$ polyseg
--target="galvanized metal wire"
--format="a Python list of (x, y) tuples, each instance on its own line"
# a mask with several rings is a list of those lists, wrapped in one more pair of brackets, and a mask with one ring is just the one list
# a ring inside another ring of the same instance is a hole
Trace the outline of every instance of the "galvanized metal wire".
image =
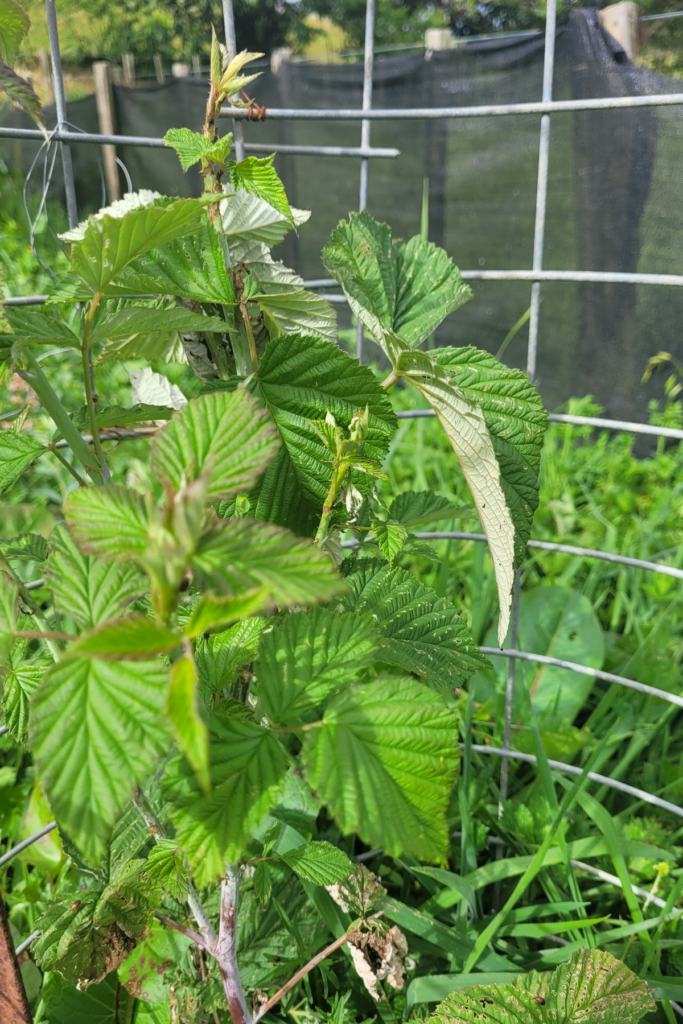
[(16, 845), (0, 857), (0, 867), (7, 863), (24, 850), (57, 827), (56, 821), (53, 821)]

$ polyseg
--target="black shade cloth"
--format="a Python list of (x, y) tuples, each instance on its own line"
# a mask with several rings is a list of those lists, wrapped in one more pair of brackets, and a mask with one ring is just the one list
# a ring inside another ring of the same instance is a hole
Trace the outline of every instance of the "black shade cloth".
[[(557, 113), (551, 116), (550, 161), (544, 265), (548, 269), (683, 274), (683, 108), (669, 107)], [(419, 232), (423, 178), (429, 178), (429, 233), (465, 269), (530, 269), (532, 261), (540, 115), (372, 123), (372, 145), (400, 148), (400, 158), (371, 160), (368, 207), (373, 216), (389, 222), (397, 238)], [(564, 283), (543, 283), (538, 352), (538, 381), (546, 403), (553, 409), (571, 396), (593, 393), (613, 418), (646, 419), (648, 398), (661, 394), (661, 377), (644, 386), (639, 382), (649, 356), (664, 349), (683, 359), (683, 290), (675, 287)], [(374, 107), (424, 107), (534, 101), (541, 97), (544, 43), (541, 35), (531, 38), (472, 39), (452, 50), (399, 55), (375, 60)], [(594, 8), (575, 11), (557, 33), (554, 90), (555, 100), (683, 91), (683, 83), (635, 67), (600, 25)], [(293, 205), (313, 210), (310, 222), (278, 248), (278, 255), (307, 278), (327, 276), (318, 255), (337, 222), (358, 205), (359, 159), (278, 155), (275, 161)], [(250, 88), (260, 104), (275, 107), (361, 107), (363, 63), (316, 65), (285, 61), (277, 76), (268, 71)], [(202, 126), (207, 83), (188, 77), (147, 88), (114, 87), (119, 133), (161, 136), (171, 126)], [(446, 320), (437, 333), (436, 344), (476, 344), (495, 353), (510, 328), (529, 306), (531, 285), (524, 282), (473, 282), (474, 299)], [(196, 169), (182, 175), (174, 153), (126, 146), (119, 151), (135, 188), (153, 188), (170, 195), (196, 195), (201, 185)], [(246, 141), (325, 145), (360, 145), (359, 122), (268, 122), (244, 125)], [(81, 212), (100, 205), (102, 188), (97, 146), (72, 146)], [(97, 131), (94, 97), (69, 103), (69, 120), (90, 131)], [(37, 146), (3, 141), (2, 155), (26, 168)], [(526, 328), (513, 341), (504, 358), (512, 365), (526, 366)], [(339, 306), (341, 326), (349, 326), (348, 310)], [(4, 123), (27, 124), (22, 115), (13, 114)]]

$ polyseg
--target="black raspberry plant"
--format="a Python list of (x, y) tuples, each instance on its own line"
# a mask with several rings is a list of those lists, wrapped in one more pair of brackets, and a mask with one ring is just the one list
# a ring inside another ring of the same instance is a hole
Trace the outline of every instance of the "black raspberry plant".
[[(165, 137), (186, 170), (199, 163), (205, 186), (201, 198), (178, 200), (151, 191), (129, 194), (66, 234), (72, 268), (41, 312), (8, 307), (9, 332), (0, 337), (2, 364), (27, 380), (56, 431), (50, 444), (19, 428), (0, 433), (5, 489), (39, 457), (58, 457), (75, 481), (43, 559), (49, 601), (37, 603), (9, 553), (0, 562), (0, 650), (4, 664), (3, 710), (12, 737), (30, 750), (68, 858), (32, 950), (42, 970), (60, 976), (73, 998), (112, 975), (144, 1006), (139, 1019), (204, 1021), (228, 1009), (234, 1024), (247, 1024), (270, 1010), (300, 978), (346, 942), (369, 993), (377, 999), (379, 982), (402, 987), (407, 939), (386, 917), (385, 891), (377, 879), (316, 831), (321, 812), (339, 831), (391, 856), (443, 865), (448, 849), (447, 813), (459, 771), (457, 696), (485, 661), (454, 606), (398, 564), (403, 553), (428, 550), (413, 534), (420, 527), (469, 513), (432, 492), (405, 491), (388, 504), (382, 497), (382, 464), (397, 425), (388, 392), (401, 379), (434, 408), (465, 475), (494, 560), (500, 607), (499, 641), (507, 635), (512, 582), (537, 508), (539, 457), (547, 416), (527, 377), (472, 347), (423, 352), (419, 345), (471, 295), (447, 253), (418, 237), (403, 243), (367, 214), (353, 214), (336, 228), (322, 256), (358, 319), (392, 365), (384, 382), (337, 346), (336, 312), (270, 251), (309, 215), (290, 206), (271, 159), (230, 160), (231, 136), (218, 137), (218, 114), (253, 78), (240, 72), (256, 54), (229, 58), (214, 36), (206, 120), (201, 134), (178, 128)], [(126, 410), (95, 397), (92, 376), (103, 363), (127, 359), (188, 364), (198, 379), (199, 397), (173, 404), (168, 379), (150, 368), (137, 373), (135, 403)], [(112, 479), (105, 449), (108, 426), (160, 425), (151, 442), (150, 467), (157, 489), (146, 493)], [(44, 346), (73, 349), (80, 356), (85, 404), (70, 414), (35, 355)], [(265, 969), (240, 951), (240, 929), (274, 929), (278, 914), (299, 942), (299, 962), (279, 956)], [(465, 972), (491, 955), (486, 934), (469, 949)], [(457, 1000), (441, 1010), (444, 1020), (460, 1019)], [(303, 933), (289, 920), (306, 906)], [(342, 536), (356, 543), (343, 558)], [(162, 965), (150, 981), (149, 961)]]

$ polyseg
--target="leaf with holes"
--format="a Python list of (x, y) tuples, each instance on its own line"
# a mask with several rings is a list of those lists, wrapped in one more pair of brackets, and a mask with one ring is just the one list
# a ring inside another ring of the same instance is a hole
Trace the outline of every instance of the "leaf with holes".
[(303, 716), (310, 717), (310, 712), (330, 696), (356, 680), (360, 670), (371, 661), (378, 648), (380, 639), (370, 616), (337, 613), (326, 609), (317, 608), (288, 616), (284, 621), (262, 637), (259, 658), (254, 667), (257, 683), (256, 690), (261, 706), (271, 721), (281, 724), (296, 722)]
[(197, 885), (211, 883), (224, 874), (226, 862), (234, 862), (241, 856), (254, 829), (277, 800), (283, 784), (288, 762), (286, 753), (272, 732), (242, 717), (231, 716), (219, 710), (209, 720), (211, 795), (202, 794), (194, 771), (184, 757), (176, 755), (167, 766), (162, 781), (163, 793), (173, 806), (171, 814), (176, 830), (176, 841), (189, 857)]
[(0, 431), (0, 493), (9, 489), (26, 470), (31, 465), (33, 461), (47, 450), (45, 446), (28, 434), (16, 433), (12, 430)]
[(314, 424), (325, 419), (328, 412), (334, 416), (336, 423), (346, 429), (359, 409), (369, 408), (369, 431), (363, 446), (365, 456), (380, 462), (385, 458), (396, 421), (390, 402), (369, 367), (363, 366), (327, 341), (301, 335), (275, 337), (268, 344), (251, 387), (259, 396), (273, 417), (282, 442), (281, 448), (252, 494), (252, 515), (285, 526), (303, 535), (315, 533), (330, 484), (332, 471), (331, 458)]
[(227, 499), (249, 488), (264, 471), (279, 446), (277, 435), (267, 413), (252, 396), (240, 389), (232, 393), (221, 391), (199, 397), (188, 403), (155, 438), (152, 447), (152, 465), (155, 473), (169, 482), (175, 491), (179, 490), (182, 480), (193, 480), (208, 472), (207, 500)]
[(328, 704), (320, 727), (305, 733), (303, 756), (308, 782), (327, 805), (345, 835), (355, 831), (371, 847), (382, 846), (390, 856), (409, 854), (428, 861), (444, 861), (448, 847), (446, 813), (459, 760), (455, 717), (436, 693), (413, 679), (391, 678), (349, 688)]
[(466, 397), (475, 401), (482, 411), (500, 469), (500, 481), (515, 528), (515, 567), (522, 562), (538, 502), (540, 457), (547, 423), (547, 415), (537, 390), (522, 371), (504, 366), (488, 353), (472, 347), (438, 349), (435, 360), (448, 370), (454, 383)]
[(383, 638), (378, 659), (425, 677), (429, 681), (452, 689), (465, 683), (474, 672), (490, 665), (470, 636), (465, 622), (460, 618), (451, 602), (437, 596), (435, 591), (423, 584), (407, 571), (378, 562), (358, 561), (356, 569), (346, 578), (352, 592), (342, 598), (343, 606), (348, 610), (374, 619)]
[(95, 556), (83, 554), (66, 527), (60, 526), (50, 536), (50, 553), (44, 575), (59, 610), (71, 616), (79, 626), (87, 629), (120, 615), (128, 604), (148, 589), (147, 580), (133, 564), (119, 565), (105, 562)]
[(463, 281), (458, 269), (443, 250), (417, 235), (405, 243), (392, 241), (390, 228), (363, 212), (350, 215), (349, 221), (339, 223), (322, 254), (323, 262), (345, 291), (353, 312), (364, 324), (377, 343), (384, 348), (384, 336), (387, 331), (396, 334), (411, 347), (416, 347), (430, 335), (446, 317), (471, 297), (471, 289)]
[(45, 788), (57, 818), (89, 861), (95, 865), (102, 861), (116, 817), (137, 785), (149, 774), (157, 758), (169, 748), (170, 738), (163, 720), (163, 703), (169, 672), (159, 661), (110, 663), (82, 658), (65, 660), (53, 666), (47, 673), (31, 704), (31, 740), (37, 773)]

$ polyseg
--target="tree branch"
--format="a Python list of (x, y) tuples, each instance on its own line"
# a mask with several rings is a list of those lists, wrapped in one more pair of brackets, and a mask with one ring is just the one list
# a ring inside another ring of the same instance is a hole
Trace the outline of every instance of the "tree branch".
[(348, 935), (345, 933), (313, 958), (302, 968), (273, 996), (261, 1007), (257, 1015), (254, 1019), (255, 1024), (294, 986), (323, 960), (341, 946), (347, 941)]
[(225, 878), (222, 883), (220, 925), (218, 941), (212, 953), (219, 964), (225, 994), (228, 1002), (233, 1024), (253, 1024), (253, 1017), (247, 1005), (237, 962), (237, 924), (241, 871), (237, 865), (228, 865)]

